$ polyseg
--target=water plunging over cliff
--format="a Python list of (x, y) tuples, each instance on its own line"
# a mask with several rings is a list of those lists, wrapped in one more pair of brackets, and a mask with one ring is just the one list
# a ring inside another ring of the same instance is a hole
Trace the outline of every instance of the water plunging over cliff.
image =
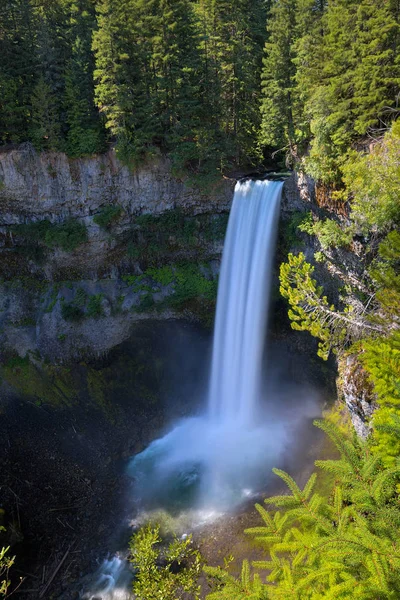
[(208, 410), (205, 415), (184, 420), (165, 436), (153, 442), (147, 449), (132, 459), (130, 470), (136, 481), (136, 493), (147, 506), (171, 505), (177, 508), (192, 506), (225, 508), (239, 501), (263, 480), (282, 450), (285, 437), (284, 426), (279, 418), (274, 419), (274, 406), (268, 408), (268, 421), (260, 410), (262, 364), (274, 249), (282, 182), (248, 180), (237, 184), (226, 236), (219, 284), (209, 394)]
[(225, 240), (218, 292), (210, 384), (209, 405), (210, 419), (219, 421), (236, 420), (247, 426), (253, 422), (260, 395), (261, 367), (265, 338), (265, 331), (270, 292), (272, 263), (274, 252), (282, 182), (248, 180), (237, 184)]

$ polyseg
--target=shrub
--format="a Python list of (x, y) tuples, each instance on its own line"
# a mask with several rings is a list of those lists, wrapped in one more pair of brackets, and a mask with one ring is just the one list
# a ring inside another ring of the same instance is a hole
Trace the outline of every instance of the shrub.
[(151, 268), (147, 269), (146, 274), (152, 278), (155, 282), (161, 285), (166, 286), (174, 281), (174, 273), (172, 267), (166, 265), (159, 268)]
[[(6, 597), (8, 588), (10, 584), (9, 577), (9, 571), (14, 563), (15, 557), (9, 557), (8, 555), (9, 547), (2, 547), (0, 550), (0, 597)], [(0, 531), (4, 530), (4, 527), (0, 526)]]
[(83, 318), (84, 314), (81, 308), (77, 306), (73, 303), (62, 303), (61, 310), (62, 318), (67, 321), (77, 321)]
[(149, 526), (140, 529), (132, 538), (130, 543), (131, 561), (137, 571), (133, 585), (134, 596), (139, 600), (177, 600), (187, 598), (198, 599), (200, 595), (200, 587), (198, 581), (202, 565), (201, 557), (198, 551), (192, 548), (192, 541), (190, 536), (183, 540), (175, 539), (167, 546), (162, 546), (162, 541), (159, 534), (159, 525), (153, 528)]
[(104, 229), (109, 229), (113, 223), (121, 215), (122, 209), (119, 205), (114, 205), (110, 204), (101, 208), (100, 212), (94, 216), (93, 221), (98, 225)]
[(97, 318), (103, 315), (102, 300), (104, 296), (102, 293), (100, 293), (90, 297), (87, 306), (87, 317)]
[(382, 140), (374, 146), (371, 152), (363, 155), (355, 152), (350, 153), (347, 161), (343, 168), (344, 180), (347, 190), (353, 197), (351, 204), (353, 220), (362, 228), (365, 233), (369, 233), (371, 229), (377, 231), (386, 231), (400, 223), (399, 189), (400, 183), (399, 156), (400, 152), (400, 119), (393, 124), (391, 131), (387, 132)]
[(50, 248), (59, 247), (65, 251), (71, 251), (81, 244), (87, 241), (87, 230), (84, 224), (73, 219), (69, 219), (63, 223), (53, 224), (46, 220), (13, 226), (13, 232), (18, 235), (22, 236), (30, 244), (35, 243), (44, 244)]
[(87, 240), (87, 230), (84, 224), (72, 219), (70, 219), (60, 224), (52, 224), (50, 228), (47, 229), (45, 236), (45, 244), (50, 247), (58, 247), (67, 252), (72, 251)]
[(298, 226), (300, 230), (309, 234), (317, 237), (323, 250), (331, 248), (345, 247), (350, 245), (352, 241), (354, 233), (354, 226), (345, 226), (332, 219), (327, 218), (323, 221), (319, 220), (313, 220), (311, 213), (309, 213), (308, 217), (301, 222)]

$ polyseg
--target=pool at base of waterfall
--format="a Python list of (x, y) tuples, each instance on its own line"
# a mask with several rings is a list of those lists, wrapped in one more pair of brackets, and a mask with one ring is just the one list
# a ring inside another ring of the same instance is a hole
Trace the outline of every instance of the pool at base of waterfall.
[(166, 508), (171, 514), (190, 508), (195, 510), (220, 513), (235, 506), (265, 483), (272, 467), (277, 461), (287, 442), (287, 433), (284, 425), (274, 420), (256, 427), (244, 427), (240, 420), (215, 421), (207, 417), (195, 417), (181, 421), (163, 437), (156, 440), (146, 449), (131, 460), (128, 469), (129, 474), (133, 478), (134, 494), (139, 500), (139, 505), (148, 509)]

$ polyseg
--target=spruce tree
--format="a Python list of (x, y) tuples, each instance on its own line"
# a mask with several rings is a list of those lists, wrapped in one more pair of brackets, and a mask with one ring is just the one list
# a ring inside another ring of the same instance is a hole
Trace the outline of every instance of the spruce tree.
[[(328, 422), (318, 421), (314, 423), (328, 434), (340, 454), (340, 460), (317, 461), (316, 466), (333, 475), (335, 483), (328, 498), (316, 492), (317, 474), (313, 474), (302, 490), (290, 475), (278, 469), (273, 470), (287, 485), (289, 493), (267, 498), (265, 503), (276, 508), (270, 512), (260, 505), (256, 506), (264, 525), (246, 530), (270, 554), (266, 560), (254, 561), (251, 565), (258, 571), (267, 570), (266, 579), (257, 577), (251, 586), (252, 577), (247, 565), (244, 565), (247, 596), (257, 599), (266, 598), (273, 600), (320, 600), (334, 599), (349, 600), (396, 599), (400, 592), (400, 513), (397, 488), (400, 477), (400, 467), (385, 468), (379, 458), (371, 454), (366, 443), (356, 439), (352, 442), (335, 426)], [(246, 594), (236, 596), (235, 591), (244, 582), (234, 580), (221, 569), (210, 569), (209, 573), (223, 586), (223, 595), (211, 594), (208, 598), (245, 598)]]
[(0, 142), (4, 143), (26, 141), (30, 115), (30, 98), (35, 82), (36, 63), (34, 34), (35, 30), (33, 10), (30, 3), (25, 0), (4, 0), (0, 6)]
[(57, 150), (60, 145), (61, 128), (59, 120), (58, 107), (55, 97), (55, 95), (50, 86), (45, 80), (42, 75), (36, 84), (31, 97), (32, 112), (31, 121), (31, 129), (30, 136), (34, 144), (38, 150)]
[(68, 0), (67, 6), (68, 36), (70, 40), (70, 57), (66, 64), (65, 77), (65, 106), (66, 122), (68, 129), (66, 136), (66, 150), (70, 155), (77, 156), (101, 151), (104, 147), (104, 134), (99, 116), (94, 104), (94, 90), (93, 79), (94, 61), (91, 46), (92, 33), (95, 26), (95, 16), (92, 3), (87, 0)]
[(295, 129), (295, 94), (294, 87), (295, 67), (294, 63), (296, 34), (296, 0), (276, 0), (272, 3), (267, 22), (268, 37), (265, 47), (262, 75), (262, 94), (261, 109), (262, 119), (260, 133), (260, 141), (262, 145), (286, 151), (293, 156), (297, 155)]
[(307, 162), (308, 171), (316, 178), (331, 184), (339, 182), (338, 170), (343, 161), (343, 156), (354, 139), (385, 122), (390, 123), (391, 109), (396, 102), (396, 96), (399, 84), (397, 44), (399, 40), (399, 29), (397, 9), (388, 2), (378, 4), (372, 0), (335, 0), (329, 3), (323, 18), (323, 59), (318, 80), (311, 81), (306, 109), (311, 118), (311, 127), (313, 138), (310, 156)]

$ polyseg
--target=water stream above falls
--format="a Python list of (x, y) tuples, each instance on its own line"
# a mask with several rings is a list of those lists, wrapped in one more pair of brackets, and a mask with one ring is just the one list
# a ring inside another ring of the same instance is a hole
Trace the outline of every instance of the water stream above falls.
[[(272, 271), (282, 182), (248, 180), (237, 184), (226, 235), (219, 284), (207, 407), (203, 413), (180, 421), (165, 435), (151, 443), (145, 450), (131, 459), (128, 466), (128, 471), (133, 480), (132, 493), (136, 500), (136, 509), (146, 511), (157, 509), (168, 510), (170, 514), (190, 513), (191, 526), (229, 510), (264, 487), (272, 467), (278, 463), (289, 442), (294, 428), (311, 406), (304, 403), (303, 410), (291, 410), (276, 392), (264, 384), (263, 367), (268, 349), (265, 344)], [(96, 590), (86, 594), (85, 598), (111, 600), (130, 597), (125, 587), (126, 571), (121, 560), (116, 558), (104, 562), (97, 575)]]

